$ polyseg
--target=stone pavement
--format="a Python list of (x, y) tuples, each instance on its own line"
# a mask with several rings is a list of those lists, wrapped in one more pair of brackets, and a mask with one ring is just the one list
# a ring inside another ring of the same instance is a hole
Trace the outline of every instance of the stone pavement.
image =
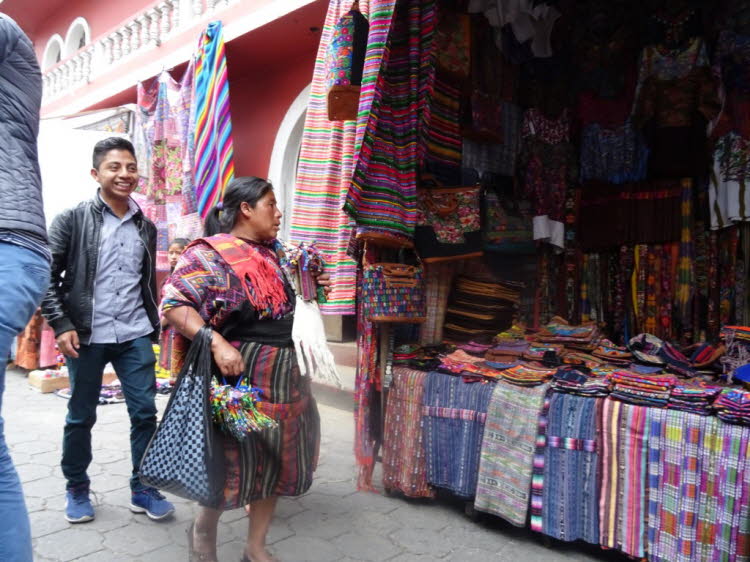
[[(285, 562), (308, 561), (430, 561), (434, 560), (535, 562), (621, 560), (618, 556), (584, 545), (555, 543), (545, 548), (538, 536), (503, 523), (500, 519), (488, 517), (475, 524), (463, 514), (463, 506), (449, 501), (417, 501), (355, 491), (352, 447), (353, 425), (350, 401), (324, 392), (319, 397), (322, 422), (321, 460), (313, 486), (305, 496), (292, 499), (281, 498), (269, 538), (273, 553)], [(94, 461), (89, 472), (98, 500), (94, 522), (72, 526), (63, 519), (64, 483), (59, 466), (62, 429), (67, 401), (52, 394), (41, 395), (27, 385), (24, 374), (9, 370), (3, 404), (7, 440), (24, 486), (31, 521), (35, 555), (38, 561), (187, 561), (186, 531), (196, 509), (191, 502), (172, 497), (178, 509), (174, 519), (161, 523), (150, 522), (145, 516), (132, 514), (129, 510), (129, 426), (124, 403), (100, 406), (94, 433)], [(219, 560), (239, 562), (248, 522), (242, 509), (223, 514), (219, 531)], [(158, 399), (160, 412), (166, 404), (165, 396)]]

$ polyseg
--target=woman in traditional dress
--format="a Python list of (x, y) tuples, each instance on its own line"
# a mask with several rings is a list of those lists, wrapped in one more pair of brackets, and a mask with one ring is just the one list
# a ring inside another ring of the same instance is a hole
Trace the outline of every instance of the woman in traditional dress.
[[(292, 339), (295, 298), (292, 286), (285, 273), (285, 255), (282, 244), (277, 240), (281, 217), (271, 184), (256, 177), (235, 178), (226, 189), (223, 201), (211, 211), (206, 221), (206, 238), (195, 241), (185, 250), (165, 288), (162, 309), (169, 323), (184, 337), (190, 339), (207, 323), (213, 328), (212, 354), (223, 377), (247, 376), (251, 386), (261, 388), (259, 410), (278, 422), (279, 429), (260, 433), (241, 444), (224, 434), (225, 478), (221, 505), (202, 506), (189, 532), (190, 560), (216, 561), (216, 537), (218, 520), (223, 510), (241, 508), (250, 503), (250, 523), (243, 561), (267, 562), (274, 559), (266, 550), (265, 541), (278, 496), (299, 496), (309, 489), (317, 462), (320, 438), (320, 424), (316, 403), (311, 395), (309, 379), (300, 375)], [(318, 277), (319, 285), (327, 286), (330, 282), (327, 273)], [(186, 341), (175, 341), (175, 346), (187, 350)]]

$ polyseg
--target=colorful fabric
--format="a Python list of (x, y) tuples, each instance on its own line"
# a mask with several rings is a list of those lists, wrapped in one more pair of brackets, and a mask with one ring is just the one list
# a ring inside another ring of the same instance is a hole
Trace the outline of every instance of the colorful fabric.
[(195, 189), (198, 211), (204, 220), (210, 209), (222, 199), (225, 188), (234, 175), (232, 127), (230, 114), (229, 87), (222, 22), (213, 20), (199, 38), (198, 51), (195, 56), (195, 99), (193, 109), (195, 148)]
[(606, 398), (603, 407), (602, 439), (603, 443), (602, 454), (603, 461), (599, 518), (600, 524), (600, 543), (603, 547), (618, 549), (631, 556), (640, 558), (645, 556), (646, 540), (647, 452), (649, 429), (647, 422), (648, 407), (627, 404)]
[[(567, 541), (582, 540), (594, 544), (599, 544), (599, 490), (601, 451), (601, 418), (604, 400), (597, 398), (590, 398), (552, 392), (547, 417), (546, 446), (543, 450), (543, 485), (534, 487), (535, 496), (541, 503), (541, 515), (537, 530), (557, 539)], [(532, 498), (532, 507), (537, 503)]]
[(244, 342), (240, 348), (245, 366), (245, 375), (249, 381), (248, 385), (260, 389), (261, 400), (257, 404), (258, 410), (278, 423), (275, 428), (263, 429), (252, 438), (239, 442), (227, 435), (222, 436), (225, 454), (224, 510), (244, 507), (247, 503), (272, 496), (299, 496), (310, 488), (318, 460), (320, 440), (320, 422), (317, 407), (310, 391), (310, 379), (300, 374), (293, 347), (280, 348), (253, 342)]
[(427, 373), (403, 367), (394, 367), (393, 376), (386, 407), (383, 443), (383, 487), (389, 491), (398, 490), (408, 497), (434, 497), (434, 492), (427, 482), (427, 473), (425, 456), (422, 417), (422, 399), (424, 390), (423, 386)]
[(650, 427), (648, 468), (649, 476), (649, 507), (648, 520), (649, 558), (658, 562), (690, 562), (702, 560), (750, 560), (750, 513), (747, 506), (750, 500), (748, 455), (750, 444), (750, 428), (728, 425), (714, 418), (667, 410), (650, 410), (648, 415)]
[(341, 17), (351, 9), (351, 0), (330, 0), (316, 58), (300, 153), (290, 227), (290, 239), (295, 243), (315, 243), (324, 254), (330, 269), (332, 286), (326, 302), (319, 305), (324, 314), (354, 315), (356, 311), (355, 299), (357, 274), (355, 262), (347, 253), (352, 233), (352, 223), (342, 209), (349, 187), (358, 150), (355, 137), (360, 139), (366, 124), (381, 64), (387, 36), (390, 30), (395, 0), (362, 0), (359, 4), (361, 13), (368, 19), (370, 24), (360, 96), (359, 121), (329, 121), (327, 107), (327, 76), (326, 53), (331, 40), (334, 28)]
[(458, 496), (469, 498), (476, 493), (480, 450), (484, 428), (483, 415), (487, 415), (487, 409), (494, 386), (490, 383), (464, 382), (461, 378), (431, 371), (424, 380), (423, 411), (424, 439), (428, 482), (435, 486), (448, 489)]
[(427, 102), (430, 96), (434, 74), (431, 62), (435, 20), (434, 0), (409, 0), (397, 4), (393, 19), (393, 28), (388, 38), (370, 109), (369, 117), (358, 156), (351, 185), (344, 204), (344, 209), (363, 231), (372, 230), (390, 235), (397, 239), (407, 240), (412, 237), (415, 223), (417, 168), (420, 158), (418, 147), (420, 125), (427, 119)]
[(476, 509), (497, 515), (518, 526), (522, 526), (526, 523), (531, 492), (532, 466), (540, 414), (548, 388), (546, 384), (534, 387), (518, 387), (501, 381), (496, 384), (487, 411), (487, 418), (482, 446), (476, 497), (474, 504)]
[[(316, 405), (310, 394), (310, 379), (301, 376), (293, 346), (277, 347), (250, 341), (238, 342), (245, 366), (244, 375), (248, 377), (251, 385), (261, 389), (259, 410), (280, 423), (277, 430), (264, 430), (258, 439), (246, 440), (240, 445), (229, 437), (223, 438), (226, 470), (223, 507), (227, 509), (240, 507), (251, 501), (272, 495), (299, 495), (309, 488), (317, 462), (319, 443), (319, 420)], [(284, 306), (259, 309), (250, 307), (249, 295), (263, 295), (258, 287), (250, 287), (236, 275), (234, 270), (213, 247), (200, 239), (186, 249), (164, 287), (163, 312), (185, 306), (193, 308), (207, 324), (219, 332), (230, 317), (250, 308), (250, 314), (259, 322), (273, 322), (292, 313), (295, 305), (290, 290)], [(255, 263), (261, 258), (278, 276), (283, 275), (278, 255), (272, 247), (257, 244)], [(181, 368), (190, 342), (178, 335), (175, 339), (176, 370)]]

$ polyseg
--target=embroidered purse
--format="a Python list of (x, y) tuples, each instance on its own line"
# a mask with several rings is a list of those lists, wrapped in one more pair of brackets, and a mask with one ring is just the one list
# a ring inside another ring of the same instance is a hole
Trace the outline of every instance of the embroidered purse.
[[(426, 318), (426, 310), (423, 267), (420, 258), (412, 249), (402, 248), (397, 251), (395, 261), (377, 261), (375, 249), (370, 244), (365, 243), (362, 261), (362, 275), (361, 296), (365, 317), (373, 322), (418, 323), (424, 322)], [(406, 251), (414, 253), (410, 263), (406, 263)], [(384, 252), (394, 249), (380, 249)]]
[(333, 121), (346, 120), (357, 120), (359, 97), (369, 30), (369, 23), (359, 10), (359, 3), (355, 1), (350, 10), (338, 22), (333, 30), (331, 40), (327, 50), (326, 59), (328, 95), (328, 118)]
[(480, 209), (481, 189), (479, 185), (445, 188), (447, 187), (424, 188), (427, 181), (423, 180), (423, 187), (417, 191), (417, 212), (415, 232), (415, 245), (425, 262), (447, 261), (482, 255), (481, 246), (481, 218)]

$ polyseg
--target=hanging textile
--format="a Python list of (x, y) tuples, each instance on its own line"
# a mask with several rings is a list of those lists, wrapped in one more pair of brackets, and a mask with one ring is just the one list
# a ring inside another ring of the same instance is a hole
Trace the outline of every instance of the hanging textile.
[(426, 461), (424, 451), (422, 417), (422, 408), (423, 386), (427, 373), (405, 367), (395, 367), (393, 371), (393, 379), (387, 401), (383, 441), (383, 486), (388, 491), (398, 490), (408, 497), (434, 497), (434, 491), (427, 483)]
[(476, 509), (497, 515), (518, 526), (525, 525), (528, 512), (532, 474), (532, 463), (540, 413), (549, 385), (545, 384), (534, 387), (523, 387), (501, 382), (496, 383), (487, 411), (487, 418), (481, 450), (481, 457), (475, 505)]
[(485, 421), (488, 406), (495, 384), (483, 382), (466, 382), (460, 377), (434, 372), (430, 372), (424, 382), (423, 407), (424, 440), (427, 465), (428, 481), (435, 486), (447, 489), (461, 497), (468, 498), (473, 497), (477, 489), (477, 480)]
[(178, 237), (193, 239), (202, 234), (202, 226), (196, 211), (195, 192), (193, 182), (193, 146), (190, 122), (193, 84), (193, 65), (189, 64), (180, 82), (175, 81), (166, 70), (160, 74), (150, 88), (141, 83), (137, 85), (136, 123), (133, 138), (140, 178), (137, 191), (133, 196), (147, 217), (157, 226), (157, 242), (156, 271), (170, 271), (167, 256), (169, 242)]
[(702, 560), (750, 560), (750, 554), (750, 461), (750, 428), (726, 424), (715, 418), (679, 411), (648, 408), (649, 434), (648, 480), (649, 488), (648, 535), (649, 559), (659, 562), (696, 562)]
[(551, 397), (547, 420), (546, 446), (543, 452), (543, 476), (541, 490), (537, 490), (535, 479), (532, 500), (532, 508), (541, 509), (540, 526), (539, 531), (560, 540), (569, 541), (582, 540), (594, 544), (599, 544), (599, 488), (601, 449), (601, 418), (603, 399), (554, 392)]
[(198, 51), (195, 57), (195, 99), (193, 107), (193, 113), (195, 148), (195, 188), (198, 211), (204, 220), (212, 207), (221, 200), (225, 188), (234, 175), (232, 128), (230, 110), (228, 77), (223, 36), (223, 29), (221, 21), (215, 21), (210, 23), (199, 39)]
[[(355, 428), (354, 447), (355, 459), (358, 466), (357, 490), (375, 491), (372, 485), (372, 477), (375, 461), (374, 453), (376, 437), (375, 427), (379, 423), (380, 417), (377, 413), (375, 398), (380, 387), (380, 378), (378, 368), (379, 339), (380, 331), (377, 324), (367, 320), (364, 313), (363, 299), (358, 297), (357, 332), (357, 366), (354, 393), (354, 414)], [(359, 294), (361, 298), (361, 282), (356, 285), (360, 288)]]
[(397, 4), (393, 19), (393, 28), (388, 38), (382, 60), (382, 67), (372, 95), (372, 103), (355, 166), (353, 179), (343, 208), (357, 224), (359, 233), (372, 232), (406, 243), (412, 238), (416, 216), (416, 194), (417, 168), (420, 160), (419, 147), (419, 132), (427, 119), (426, 110), (434, 75), (431, 47), (435, 22), (435, 0), (407, 0)]
[(604, 400), (602, 423), (603, 457), (600, 506), (600, 544), (607, 548), (615, 548), (631, 556), (641, 558), (645, 556), (646, 539), (647, 449), (649, 430), (647, 422), (648, 407), (628, 404), (608, 398)]
[(347, 252), (352, 234), (352, 223), (342, 209), (350, 184), (354, 165), (359, 149), (355, 143), (355, 137), (360, 138), (366, 125), (387, 38), (390, 29), (395, 0), (360, 0), (359, 10), (370, 22), (360, 95), (359, 116), (358, 121), (330, 121), (327, 114), (326, 55), (334, 27), (341, 17), (351, 9), (351, 0), (331, 0), (322, 33), (313, 75), (299, 160), (291, 221), (290, 238), (295, 242), (315, 243), (319, 250), (324, 253), (331, 272), (332, 288), (326, 302), (319, 305), (324, 314), (355, 314), (356, 264)]

